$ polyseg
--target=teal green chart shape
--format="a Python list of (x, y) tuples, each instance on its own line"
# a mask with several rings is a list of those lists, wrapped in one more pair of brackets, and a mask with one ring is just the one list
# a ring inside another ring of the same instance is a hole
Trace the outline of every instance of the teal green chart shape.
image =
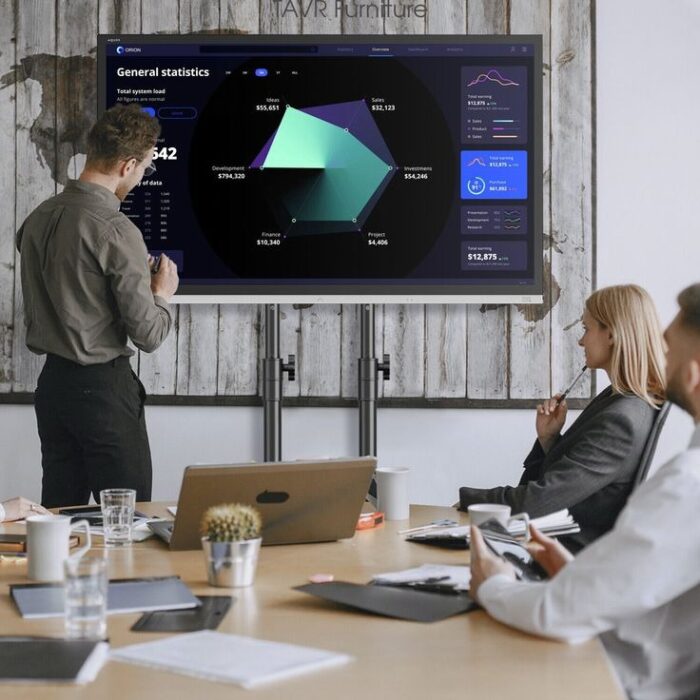
[[(353, 134), (350, 120), (348, 128), (292, 107), (287, 107), (279, 127), (255, 160), (252, 165), (266, 171), (274, 170), (299, 171), (300, 177), (288, 185), (281, 197), (292, 223), (299, 222), (358, 222), (381, 186), (393, 173), (394, 163), (385, 161)], [(374, 121), (363, 102), (343, 104), (345, 113), (350, 105), (365, 112), (358, 121)], [(381, 139), (375, 123), (376, 136)], [(384, 152), (388, 153), (386, 146), (382, 143)]]

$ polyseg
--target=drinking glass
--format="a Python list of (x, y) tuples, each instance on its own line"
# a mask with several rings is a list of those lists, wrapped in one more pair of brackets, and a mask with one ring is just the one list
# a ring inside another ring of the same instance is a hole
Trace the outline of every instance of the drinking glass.
[(106, 546), (112, 547), (130, 545), (132, 538), (132, 527), (136, 493), (134, 489), (107, 489), (100, 491), (100, 498), (103, 520), (104, 542)]
[(106, 636), (107, 582), (106, 562), (104, 558), (71, 556), (64, 562), (65, 582), (65, 635), (67, 639), (103, 640)]

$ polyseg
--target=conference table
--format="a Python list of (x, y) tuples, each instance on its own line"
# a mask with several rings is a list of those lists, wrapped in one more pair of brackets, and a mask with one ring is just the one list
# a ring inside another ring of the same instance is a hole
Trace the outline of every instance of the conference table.
[[(353, 538), (330, 543), (262, 547), (254, 586), (240, 590), (208, 587), (202, 551), (171, 552), (164, 543), (154, 537), (126, 548), (106, 550), (110, 578), (179, 575), (197, 595), (231, 595), (235, 601), (217, 630), (262, 639), (310, 646), (351, 655), (354, 659), (346, 665), (275, 683), (254, 690), (112, 661), (107, 662), (94, 682), (85, 686), (1, 685), (0, 697), (16, 700), (70, 698), (130, 699), (179, 698), (190, 700), (229, 698), (303, 698), (307, 700), (378, 698), (417, 699), (511, 698), (612, 700), (624, 697), (597, 639), (576, 646), (540, 639), (503, 626), (479, 610), (431, 624), (403, 621), (358, 612), (291, 590), (315, 573), (331, 573), (336, 580), (364, 583), (376, 574), (425, 564), (468, 564), (468, 553), (405, 542), (398, 530), (443, 518), (467, 520), (467, 516), (447, 507), (411, 506), (411, 521), (388, 522), (374, 529), (358, 531)], [(27, 582), (26, 562), (0, 562), (0, 626), (3, 634), (63, 636), (62, 619), (22, 620), (9, 597), (8, 585)], [(168, 635), (129, 631), (139, 614), (109, 615), (108, 634), (112, 648), (161, 638)], [(169, 517), (165, 503), (147, 503), (137, 507), (151, 516)], [(24, 525), (7, 523), (0, 531), (22, 532)], [(92, 548), (102, 551), (101, 540), (96, 538)]]

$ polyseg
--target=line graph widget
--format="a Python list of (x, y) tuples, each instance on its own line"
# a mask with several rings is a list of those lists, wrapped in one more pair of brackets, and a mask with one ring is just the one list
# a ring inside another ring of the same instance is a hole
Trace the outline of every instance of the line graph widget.
[(511, 151), (461, 151), (461, 196), (463, 200), (527, 199), (527, 151), (515, 150)]
[(469, 205), (461, 207), (461, 234), (469, 236), (496, 235), (527, 235), (527, 207), (523, 205)]
[(463, 143), (470, 144), (480, 143), (487, 144), (525, 144), (527, 140), (527, 69), (522, 66), (468, 66), (461, 69), (461, 130)]
[[(287, 106), (280, 124), (250, 165), (264, 173), (275, 193), (277, 219), (287, 235), (330, 232), (350, 228), (359, 229), (395, 172), (396, 165), (365, 102), (359, 101), (318, 106), (301, 109)], [(325, 222), (322, 226), (316, 225), (313, 231), (305, 224)]]

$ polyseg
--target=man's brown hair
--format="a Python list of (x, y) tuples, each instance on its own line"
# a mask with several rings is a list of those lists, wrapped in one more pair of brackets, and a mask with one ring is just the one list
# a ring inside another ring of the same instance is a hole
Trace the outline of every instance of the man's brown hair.
[(137, 104), (118, 104), (105, 111), (93, 126), (88, 135), (88, 147), (87, 160), (88, 164), (100, 170), (110, 170), (119, 162), (133, 157), (140, 161), (144, 159), (155, 145), (161, 130), (158, 120), (148, 114)]
[(683, 290), (678, 296), (678, 301), (681, 311), (681, 320), (684, 325), (700, 334), (700, 283), (696, 283)]

